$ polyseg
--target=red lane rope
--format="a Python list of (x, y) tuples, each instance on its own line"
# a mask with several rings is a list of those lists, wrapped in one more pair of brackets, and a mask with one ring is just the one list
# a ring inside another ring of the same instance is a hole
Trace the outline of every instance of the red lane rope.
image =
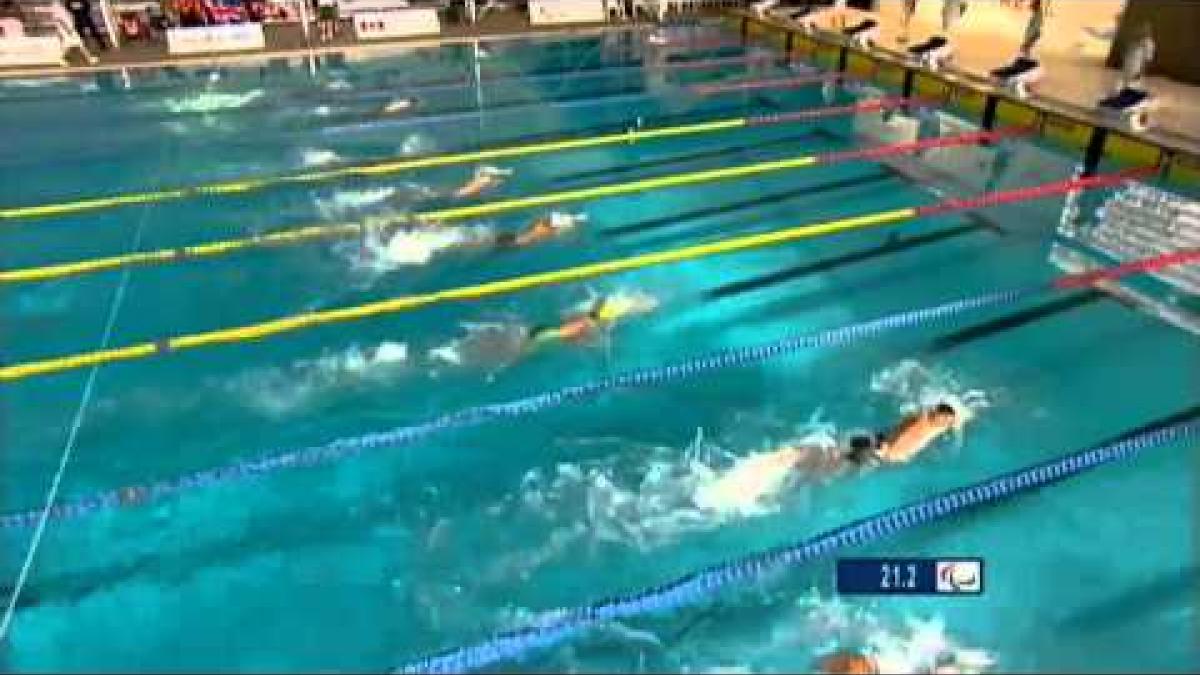
[(1053, 282), (1053, 286), (1058, 289), (1070, 289), (1093, 285), (1099, 282), (1115, 280), (1128, 275), (1159, 271), (1168, 267), (1200, 263), (1200, 248), (1173, 252), (1150, 258), (1136, 260), (1112, 267), (1061, 277)]
[(750, 91), (762, 89), (781, 89), (796, 88), (814, 85), (837, 76), (822, 73), (805, 76), (750, 80), (727, 83), (704, 85), (696, 85), (689, 87), (690, 91), (697, 94), (704, 95), (742, 91)]
[(910, 98), (899, 96), (885, 96), (841, 106), (833, 106), (793, 112), (755, 116), (747, 119), (747, 126), (758, 126), (802, 120), (806, 120), (864, 112), (874, 112), (886, 109), (914, 105), (920, 105), (926, 99)]
[(1152, 175), (1158, 172), (1158, 167), (1139, 167), (1132, 169), (1097, 176), (1071, 179), (966, 198), (945, 200), (939, 203), (916, 208), (918, 217), (922, 217), (950, 212), (1005, 204), (1065, 193), (1081, 189), (1088, 189), (1115, 186), (1133, 179)]
[(729, 57), (723, 57), (693, 61), (675, 62), (668, 62), (659, 66), (645, 66), (650, 70), (658, 69), (671, 70), (695, 70), (711, 68), (715, 66), (765, 63), (769, 63), (779, 60), (777, 56), (770, 54), (752, 54), (752, 55)]
[(1026, 127), (1011, 127), (990, 131), (983, 131), (940, 137), (894, 143), (876, 147), (826, 153), (816, 156), (818, 163), (827, 164), (851, 160), (872, 159), (924, 150), (992, 142), (1006, 138), (1030, 134), (1034, 130)]

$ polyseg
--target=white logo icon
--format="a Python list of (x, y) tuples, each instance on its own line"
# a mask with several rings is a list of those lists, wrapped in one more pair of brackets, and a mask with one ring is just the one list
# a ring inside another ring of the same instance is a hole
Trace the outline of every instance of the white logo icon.
[(940, 593), (980, 593), (982, 589), (982, 566), (979, 560), (973, 561), (938, 561), (936, 565), (936, 590)]

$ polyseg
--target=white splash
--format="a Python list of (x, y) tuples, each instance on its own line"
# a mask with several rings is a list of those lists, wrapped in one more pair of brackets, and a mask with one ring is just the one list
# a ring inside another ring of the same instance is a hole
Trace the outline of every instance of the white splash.
[(816, 592), (795, 602), (800, 615), (799, 620), (789, 619), (776, 633), (774, 642), (778, 648), (792, 648), (796, 642), (811, 646), (819, 658), (839, 651), (866, 655), (876, 662), (879, 672), (899, 675), (922, 673), (952, 673), (971, 674), (982, 673), (996, 664), (994, 656), (985, 651), (964, 646), (949, 635), (944, 619), (939, 616), (928, 617), (880, 615), (863, 606), (846, 603), (836, 598), (824, 600)]
[(334, 151), (325, 149), (307, 148), (301, 151), (301, 162), (304, 167), (311, 167), (324, 166), (341, 162), (342, 158)]
[(327, 105), (320, 105), (313, 108), (311, 112), (314, 116), (321, 117), (327, 117), (331, 115), (333, 111), (331, 107)]
[(409, 364), (409, 350), (405, 343), (385, 341), (369, 349), (352, 346), (340, 352), (297, 362), (288, 367), (255, 369), (235, 378), (226, 385), (236, 398), (249, 407), (272, 417), (280, 417), (313, 405), (323, 398), (340, 389), (365, 383), (386, 381), (397, 375)]
[(335, 91), (346, 91), (354, 89), (353, 84), (348, 81), (340, 79), (332, 80), (325, 85), (328, 90)]
[(647, 551), (672, 542), (681, 534), (718, 527), (725, 516), (695, 507), (692, 497), (698, 486), (713, 478), (726, 453), (700, 436), (683, 452), (679, 448), (638, 444), (623, 439), (592, 439), (594, 443), (618, 445), (618, 452), (603, 460), (581, 463), (561, 463), (548, 470), (534, 468), (523, 477), (519, 491), (490, 511), (500, 521), (519, 523), (536, 531), (549, 532), (543, 543), (514, 555), (495, 559), (483, 573), (497, 579), (528, 576), (533, 569), (548, 562), (570, 545), (612, 543)]
[(314, 200), (318, 210), (328, 217), (332, 215), (352, 210), (358, 210), (377, 205), (390, 199), (397, 194), (397, 188), (393, 186), (381, 186), (363, 189), (343, 189), (335, 191), (330, 198), (318, 198)]
[(402, 143), (399, 149), (401, 154), (405, 156), (409, 156), (431, 154), (436, 150), (436, 144), (432, 138), (420, 133), (412, 133), (407, 136)]
[(893, 397), (899, 404), (903, 413), (910, 414), (940, 403), (947, 403), (956, 409), (956, 433), (960, 434), (968, 423), (980, 412), (991, 406), (987, 392), (980, 389), (969, 389), (959, 381), (955, 374), (945, 369), (928, 367), (913, 359), (906, 359), (872, 376), (870, 387), (871, 391)]
[(428, 359), (435, 364), (453, 367), (480, 368), (494, 372), (509, 365), (518, 359), (525, 351), (530, 330), (528, 326), (515, 320), (501, 322), (479, 323), (462, 323), (465, 334), (428, 351)]
[(164, 107), (169, 111), (176, 114), (213, 112), (222, 110), (242, 108), (265, 95), (265, 91), (260, 88), (246, 92), (239, 93), (204, 92), (177, 98), (169, 98), (163, 101)]
[(417, 227), (399, 229), (383, 242), (377, 240), (369, 243), (368, 248), (381, 259), (382, 264), (390, 267), (420, 265), (428, 264), (437, 254), (451, 250), (484, 246), (493, 239), (491, 229), (483, 226), (460, 226), (437, 228)]
[(800, 480), (812, 482), (827, 477), (842, 468), (837, 459), (838, 442), (836, 428), (831, 424), (821, 423), (815, 415), (805, 432), (786, 442), (760, 452), (753, 452), (737, 458), (730, 467), (698, 485), (693, 497), (694, 503), (701, 508), (726, 518), (760, 516), (778, 511), (781, 496)]

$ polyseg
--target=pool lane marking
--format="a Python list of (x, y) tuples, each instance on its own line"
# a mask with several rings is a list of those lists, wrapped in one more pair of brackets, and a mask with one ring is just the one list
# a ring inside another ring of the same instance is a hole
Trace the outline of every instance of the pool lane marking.
[[(283, 334), (327, 325), (404, 312), (443, 303), (478, 300), (530, 289), (585, 280), (643, 268), (780, 245), (805, 239), (900, 223), (925, 216), (966, 209), (1004, 204), (1078, 191), (1119, 185), (1135, 177), (1146, 175), (1155, 169), (1132, 170), (982, 195), (968, 199), (955, 199), (931, 206), (903, 208), (749, 235), (505, 279), (426, 293), (402, 296), (360, 305), (299, 314), (253, 324), (168, 338), (121, 347), (33, 361), (0, 367), (0, 382), (9, 382), (102, 364), (136, 360), (203, 347), (261, 340)], [(1094, 275), (1091, 280), (1103, 280), (1102, 276)]]
[[(282, 185), (310, 184), (356, 176), (378, 176), (425, 169), (575, 150), (726, 131), (748, 127), (815, 119), (819, 117), (855, 112), (852, 106), (841, 106), (824, 115), (814, 110), (803, 116), (793, 113), (731, 118), (649, 129), (637, 129), (580, 138), (557, 139), (550, 141), (415, 158), (409, 158), (283, 175), (245, 179), (170, 189), (82, 199), (56, 203), (0, 209), (0, 220), (14, 220), (67, 215), (139, 204), (163, 202), (188, 198), (246, 193)], [(879, 103), (863, 102), (861, 110), (879, 109), (880, 105), (899, 105), (897, 97), (887, 97)]]
[[(1030, 132), (1025, 127), (983, 132), (974, 132), (952, 136), (896, 143), (870, 148), (803, 156), (744, 165), (661, 176), (620, 183), (580, 188), (466, 206), (417, 213), (412, 216), (416, 222), (432, 225), (532, 208), (639, 193), (644, 191), (688, 186), (723, 180), (739, 179), (774, 172), (821, 166), (852, 160), (869, 160), (935, 148), (956, 147), (994, 141)], [(342, 223), (331, 225), (315, 225), (249, 237), (72, 262), (0, 271), (0, 284), (38, 282), (141, 265), (162, 264), (226, 255), (243, 250), (299, 244), (313, 241), (361, 236), (367, 231), (363, 223)]]

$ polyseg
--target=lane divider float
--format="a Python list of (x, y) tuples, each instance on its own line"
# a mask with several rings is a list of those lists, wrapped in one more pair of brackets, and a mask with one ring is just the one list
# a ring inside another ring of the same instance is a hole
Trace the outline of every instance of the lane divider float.
[(17, 220), (68, 215), (92, 211), (194, 198), (246, 193), (279, 186), (316, 183), (357, 176), (364, 177), (394, 174), (403, 172), (599, 147), (624, 143), (634, 143), (666, 138), (714, 133), (763, 124), (763, 118), (751, 116), (648, 129), (632, 129), (623, 132), (578, 138), (567, 138), (549, 141), (414, 158), (405, 158), (291, 174), (244, 178), (236, 180), (162, 190), (130, 193), (35, 205), (0, 208), (0, 220)]
[[(70, 520), (109, 510), (139, 506), (193, 490), (261, 478), (276, 472), (349, 460), (365, 452), (410, 444), (450, 431), (470, 428), (491, 422), (521, 418), (614, 392), (661, 386), (729, 368), (746, 367), (810, 349), (840, 347), (904, 329), (936, 325), (966, 314), (1030, 301), (1047, 294), (1072, 291), (1104, 281), (1115, 281), (1128, 276), (1156, 272), (1173, 266), (1200, 263), (1200, 249), (1191, 249), (1134, 261), (1112, 267), (1061, 276), (1044, 283), (991, 292), (922, 308), (912, 309), (863, 322), (764, 343), (720, 350), (673, 363), (630, 371), (505, 402), (472, 407), (439, 416), (425, 422), (331, 441), (325, 444), (277, 453), (150, 483), (122, 487), (58, 503), (51, 508), (49, 515), (54, 520)], [(0, 515), (0, 530), (35, 526), (41, 516), (41, 508)]]
[(1194, 420), (1152, 429), (1121, 441), (1073, 453), (970, 485), (938, 494), (855, 521), (805, 540), (708, 567), (658, 586), (573, 608), (561, 608), (542, 613), (539, 621), (523, 629), (500, 633), (475, 645), (456, 648), (400, 666), (393, 673), (465, 673), (531, 654), (579, 637), (592, 627), (641, 615), (658, 614), (702, 602), (734, 584), (744, 584), (769, 577), (783, 569), (807, 564), (846, 548), (863, 546), (909, 529), (936, 522), (981, 506), (1004, 502), (1022, 494), (1050, 486), (1111, 463), (1134, 459), (1146, 450), (1175, 443), (1192, 442), (1200, 435), (1200, 422)]
[[(611, 184), (581, 188), (417, 213), (410, 216), (415, 222), (432, 225), (532, 208), (639, 193), (651, 190), (681, 187), (717, 181), (743, 178), (781, 171), (823, 166), (854, 160), (870, 160), (937, 148), (957, 147), (995, 141), (1028, 133), (1026, 128), (1006, 129), (895, 143), (877, 147), (795, 157), (752, 164), (682, 173)], [(0, 284), (37, 282), (143, 265), (174, 263), (226, 255), (243, 251), (364, 235), (368, 226), (364, 223), (341, 223), (329, 225), (315, 225), (241, 238), (78, 261), (0, 271)], [(886, 104), (872, 102), (871, 107), (878, 109)], [(839, 115), (851, 106), (838, 106)]]
[(298, 314), (259, 323), (168, 338), (121, 347), (50, 358), (0, 367), (0, 382), (7, 382), (105, 364), (144, 359), (196, 348), (260, 340), (279, 335), (321, 326), (404, 312), (442, 303), (479, 300), (530, 289), (586, 280), (638, 269), (781, 245), (805, 239), (900, 223), (930, 215), (1024, 201), (1085, 190), (1114, 186), (1157, 171), (1156, 167), (1130, 170), (981, 195), (967, 199), (955, 199), (928, 206), (903, 208), (793, 227), (571, 267), (467, 286), (399, 297), (353, 306)]

